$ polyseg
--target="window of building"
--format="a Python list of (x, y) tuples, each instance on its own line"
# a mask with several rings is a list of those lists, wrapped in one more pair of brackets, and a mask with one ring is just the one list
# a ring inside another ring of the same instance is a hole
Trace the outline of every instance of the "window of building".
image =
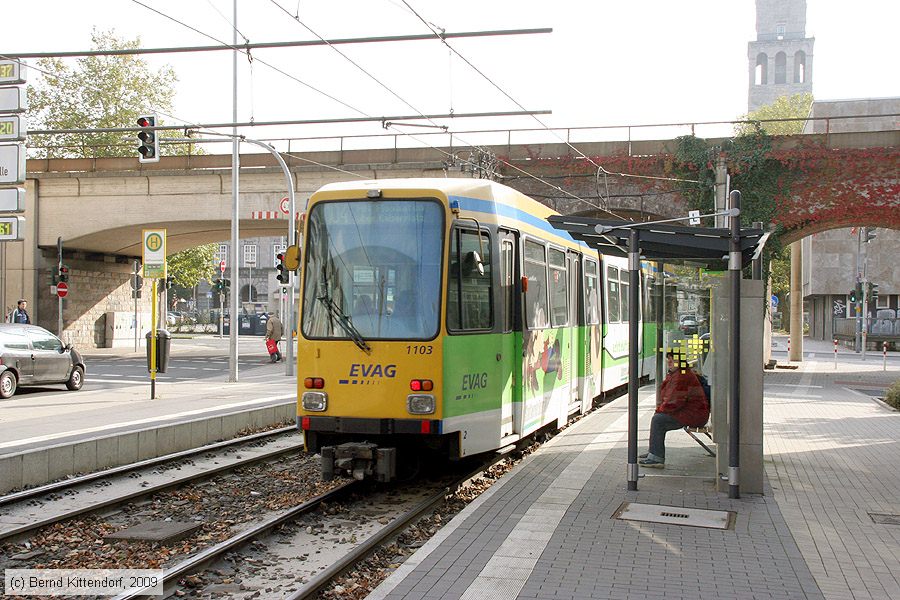
[(568, 295), (566, 261), (566, 256), (564, 252), (551, 248), (549, 252), (549, 281), (551, 326), (556, 327), (565, 326), (568, 322)]
[(219, 248), (218, 250), (217, 257), (219, 261), (226, 261), (227, 265), (228, 248), (228, 244), (219, 244)]
[(549, 324), (548, 315), (547, 283), (546, 250), (543, 244), (526, 239), (525, 246), (525, 276), (527, 280), (527, 289), (525, 297), (526, 305), (526, 319), (530, 329), (546, 328)]
[(768, 83), (767, 78), (768, 58), (765, 53), (760, 53), (757, 57), (755, 70), (754, 81), (755, 85), (765, 85)]
[[(480, 233), (481, 241), (477, 232), (456, 229), (453, 233), (450, 251), (450, 271), (448, 279), (448, 292), (447, 325), (450, 330), (479, 330), (490, 329), (493, 325), (492, 302), (492, 284), (490, 238), (485, 232)], [(476, 256), (480, 256), (483, 270), (483, 275), (479, 271)]]
[(783, 52), (777, 52), (775, 59), (775, 84), (786, 84), (786, 54)]
[(793, 83), (806, 83), (806, 54), (801, 50), (795, 53), (794, 59)]
[(786, 32), (786, 26), (783, 24), (778, 24), (776, 27), (776, 36), (778, 40), (783, 40), (785, 36)]
[(244, 266), (256, 266), (257, 262), (257, 244), (245, 244), (243, 247), (243, 260)]

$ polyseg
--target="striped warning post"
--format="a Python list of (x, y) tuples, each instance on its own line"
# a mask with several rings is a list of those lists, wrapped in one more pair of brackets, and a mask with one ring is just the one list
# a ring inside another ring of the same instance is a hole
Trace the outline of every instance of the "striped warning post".
[(264, 220), (281, 219), (284, 215), (279, 211), (251, 211), (251, 219), (256, 220)]

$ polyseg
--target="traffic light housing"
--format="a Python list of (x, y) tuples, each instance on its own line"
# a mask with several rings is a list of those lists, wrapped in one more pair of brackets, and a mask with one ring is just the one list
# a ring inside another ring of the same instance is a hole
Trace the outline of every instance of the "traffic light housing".
[(138, 147), (139, 162), (144, 163), (157, 162), (160, 160), (159, 147), (159, 141), (157, 132), (152, 128), (156, 126), (156, 115), (142, 115), (137, 120), (137, 124), (142, 128), (138, 135), (140, 143)]
[(878, 284), (870, 283), (870, 298), (873, 303), (877, 303), (878, 297)]
[(850, 290), (849, 297), (849, 302), (854, 304), (857, 302), (856, 289), (854, 288)]
[(276, 269), (277, 272), (276, 277), (279, 282), (284, 285), (289, 284), (290, 278), (290, 273), (285, 264), (286, 256), (284, 252), (276, 254), (276, 258), (278, 262)]
[(173, 288), (174, 284), (174, 276), (166, 276), (165, 278), (161, 279), (160, 284), (161, 282), (161, 290), (165, 290)]
[(65, 265), (59, 265), (58, 269), (57, 278), (57, 282), (68, 282), (69, 278), (69, 267)]
[(863, 241), (868, 243), (872, 240), (877, 237), (876, 229), (872, 227), (865, 227), (864, 230), (864, 237)]

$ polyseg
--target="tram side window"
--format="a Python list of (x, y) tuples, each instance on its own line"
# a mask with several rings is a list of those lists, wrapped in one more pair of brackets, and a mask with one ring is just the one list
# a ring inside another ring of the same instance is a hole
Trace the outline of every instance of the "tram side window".
[(620, 322), (619, 283), (619, 272), (618, 268), (610, 266), (607, 270), (607, 289), (608, 323)]
[(542, 245), (536, 242), (525, 240), (525, 275), (528, 281), (525, 298), (526, 302), (526, 319), (531, 329), (545, 328), (549, 325), (548, 318), (547, 279), (546, 248)]
[(551, 248), (549, 253), (550, 278), (549, 282), (551, 318), (551, 326), (556, 327), (565, 326), (568, 322), (568, 300), (566, 262), (566, 257), (564, 252)]
[[(447, 317), (448, 330), (479, 330), (490, 329), (493, 325), (492, 302), (492, 284), (490, 242), (488, 234), (481, 232), (481, 244), (475, 231), (454, 230), (451, 241), (448, 282)], [(483, 274), (479, 272), (478, 257), (480, 257)]]
[(584, 264), (586, 304), (586, 323), (590, 325), (595, 325), (599, 323), (598, 281), (597, 264), (591, 261), (585, 261)]
[(628, 322), (630, 318), (630, 301), (629, 294), (630, 284), (628, 281), (628, 271), (622, 271), (622, 278), (620, 288), (621, 301), (620, 302), (620, 308), (621, 320), (624, 322)]

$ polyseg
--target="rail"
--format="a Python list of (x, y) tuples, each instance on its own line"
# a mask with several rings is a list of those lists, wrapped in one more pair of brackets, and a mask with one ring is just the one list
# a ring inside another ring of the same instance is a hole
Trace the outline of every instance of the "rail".
[[(900, 341), (900, 318), (883, 318), (871, 317), (865, 320), (865, 330), (869, 341)], [(833, 324), (834, 337), (843, 339), (855, 337), (857, 329), (857, 319), (853, 318), (835, 318)]]

